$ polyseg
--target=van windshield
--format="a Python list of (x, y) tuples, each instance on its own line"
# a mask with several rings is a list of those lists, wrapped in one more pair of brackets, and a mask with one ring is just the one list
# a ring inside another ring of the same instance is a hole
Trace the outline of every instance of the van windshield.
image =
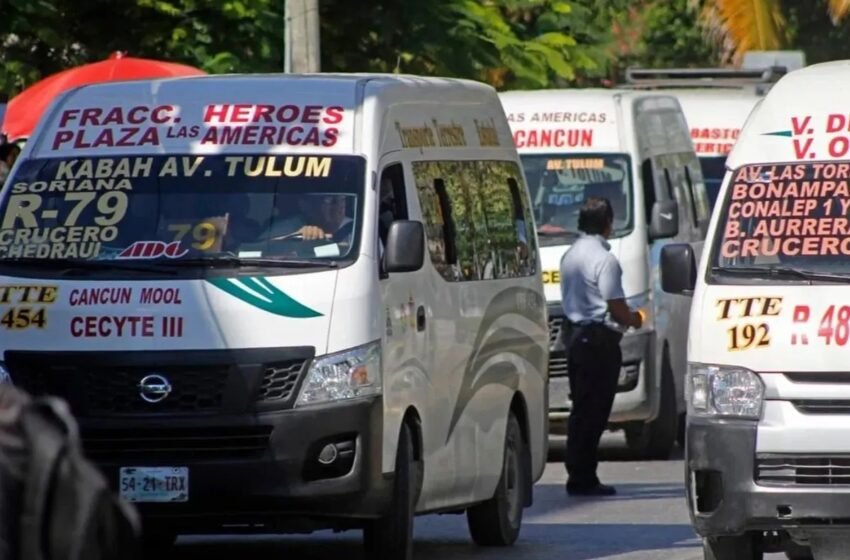
[(365, 173), (365, 161), (358, 157), (247, 155), (170, 155), (156, 156), (37, 159), (22, 162), (18, 172), (8, 181), (0, 209), (0, 263), (37, 259), (44, 261), (151, 260), (173, 265), (218, 259), (308, 259), (317, 261), (343, 259), (352, 255), (357, 243)]
[(699, 157), (700, 164), (709, 200), (709, 209), (713, 208), (715, 204), (726, 172), (725, 163), (727, 158), (724, 156)]
[(608, 198), (614, 210), (614, 230), (611, 237), (619, 237), (629, 233), (633, 224), (631, 165), (629, 156), (625, 154), (536, 154), (521, 156), (529, 187), (541, 245), (556, 245), (568, 242), (578, 235), (578, 222), (579, 212), (585, 199), (592, 196)]
[(711, 263), (715, 275), (731, 274), (738, 278), (743, 274), (777, 277), (777, 273), (798, 272), (824, 274), (850, 274), (850, 162), (806, 162), (769, 165), (748, 165), (735, 170), (732, 174), (717, 226)]

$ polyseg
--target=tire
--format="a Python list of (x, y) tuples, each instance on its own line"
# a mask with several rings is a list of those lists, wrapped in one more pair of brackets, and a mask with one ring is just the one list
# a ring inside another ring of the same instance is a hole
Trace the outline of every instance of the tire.
[(513, 413), (510, 413), (507, 424), (504, 448), (502, 472), (495, 492), (492, 498), (467, 510), (468, 527), (473, 541), (479, 546), (504, 547), (513, 545), (520, 533), (524, 506), (526, 502), (526, 490), (530, 477), (528, 466), (530, 462), (529, 452), (523, 438), (519, 422)]
[(754, 535), (748, 534), (739, 536), (707, 538), (703, 540), (703, 544), (704, 560), (763, 560), (763, 553), (757, 543)]
[(368, 522), (364, 528), (364, 543), (368, 557), (377, 560), (413, 560), (413, 530), (415, 509), (421, 477), (421, 464), (415, 460), (411, 429), (405, 422), (400, 432), (395, 469), (393, 499), (388, 512), (379, 519)]
[(142, 539), (142, 547), (143, 557), (158, 560), (162, 560), (161, 556), (165, 554), (167, 558), (169, 552), (174, 546), (178, 537), (178, 534), (165, 530), (158, 530), (143, 534)]
[(666, 352), (662, 365), (661, 400), (658, 416), (651, 422), (642, 422), (630, 424), (625, 427), (626, 442), (630, 451), (640, 459), (649, 460), (666, 460), (670, 457), (679, 429), (679, 416), (676, 409), (675, 387)]
[(790, 540), (786, 546), (785, 553), (787, 560), (814, 560), (813, 554), (810, 548), (806, 546), (800, 545)]

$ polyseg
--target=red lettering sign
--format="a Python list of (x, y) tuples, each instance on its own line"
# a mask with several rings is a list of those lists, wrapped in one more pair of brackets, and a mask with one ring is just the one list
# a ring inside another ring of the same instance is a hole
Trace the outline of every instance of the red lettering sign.
[(555, 130), (518, 130), (514, 132), (514, 142), (517, 148), (534, 147), (590, 147), (593, 143), (593, 129), (587, 129), (581, 130), (577, 129), (559, 129)]

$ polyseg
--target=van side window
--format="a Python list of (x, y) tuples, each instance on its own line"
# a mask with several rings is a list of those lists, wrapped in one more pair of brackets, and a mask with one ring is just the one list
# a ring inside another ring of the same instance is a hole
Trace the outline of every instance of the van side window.
[(393, 221), (407, 219), (408, 214), (403, 169), (401, 162), (384, 168), (379, 185), (378, 231), (380, 240), (385, 246), (389, 229)]
[(531, 211), (520, 168), (515, 162), (495, 161), (436, 161), (413, 163), (413, 169), (426, 230), (427, 242), (432, 262), (443, 277), (449, 281), (471, 281), (535, 275), (536, 249)]
[(691, 216), (691, 220), (694, 225), (698, 226), (700, 220), (697, 209), (697, 202), (694, 187), (688, 167), (684, 167), (685, 174), (685, 178), (687, 186), (687, 190), (690, 200)]
[(446, 219), (451, 213), (445, 193), (445, 188), (440, 171), (435, 162), (414, 162), (412, 166), (415, 179), (417, 195), (420, 205), (428, 250), (435, 269), (446, 279), (451, 279), (451, 269), (449, 263), (448, 254), (449, 240), (453, 248), (454, 241), (451, 229)]
[(710, 203), (708, 197), (707, 189), (699, 167), (699, 162), (694, 160), (694, 172), (691, 171), (691, 166), (686, 166), (685, 169), (687, 179), (692, 195), (694, 202), (694, 210), (697, 222), (699, 224), (710, 217)]
[(525, 276), (536, 274), (536, 258), (537, 252), (536, 237), (533, 230), (534, 223), (529, 204), (525, 204), (526, 198), (516, 176), (522, 176), (518, 173), (508, 178), (508, 186), (511, 192), (514, 209), (514, 219), (517, 230), (517, 241), (519, 265), (519, 274)]
[(673, 200), (677, 200), (675, 193), (675, 188), (671, 179), (669, 170), (665, 167), (663, 170), (666, 188), (667, 188), (667, 194), (669, 195), (669, 199)]

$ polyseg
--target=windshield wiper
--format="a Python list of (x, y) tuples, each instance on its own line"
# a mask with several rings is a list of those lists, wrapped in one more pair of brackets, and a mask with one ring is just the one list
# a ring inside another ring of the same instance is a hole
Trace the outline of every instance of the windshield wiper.
[(300, 268), (338, 268), (338, 263), (334, 261), (323, 261), (304, 259), (266, 258), (242, 258), (234, 256), (211, 256), (209, 257), (183, 258), (171, 260), (162, 264), (169, 266), (184, 266), (189, 267), (202, 266), (225, 267), (253, 267)]
[(150, 261), (146, 264), (124, 260), (105, 259), (101, 260), (88, 260), (64, 258), (57, 258), (14, 257), (0, 259), (0, 265), (10, 265), (33, 266), (54, 269), (61, 269), (65, 272), (75, 269), (82, 270), (119, 270), (147, 272), (167, 272), (173, 274), (172, 269), (162, 267), (157, 263)]
[(716, 266), (711, 269), (712, 274), (718, 273), (725, 274), (746, 276), (756, 278), (765, 275), (772, 278), (789, 278), (807, 280), (817, 280), (843, 282), (850, 282), (850, 275), (814, 271), (778, 266), (774, 266), (760, 267), (756, 266), (738, 267), (722, 267)]

